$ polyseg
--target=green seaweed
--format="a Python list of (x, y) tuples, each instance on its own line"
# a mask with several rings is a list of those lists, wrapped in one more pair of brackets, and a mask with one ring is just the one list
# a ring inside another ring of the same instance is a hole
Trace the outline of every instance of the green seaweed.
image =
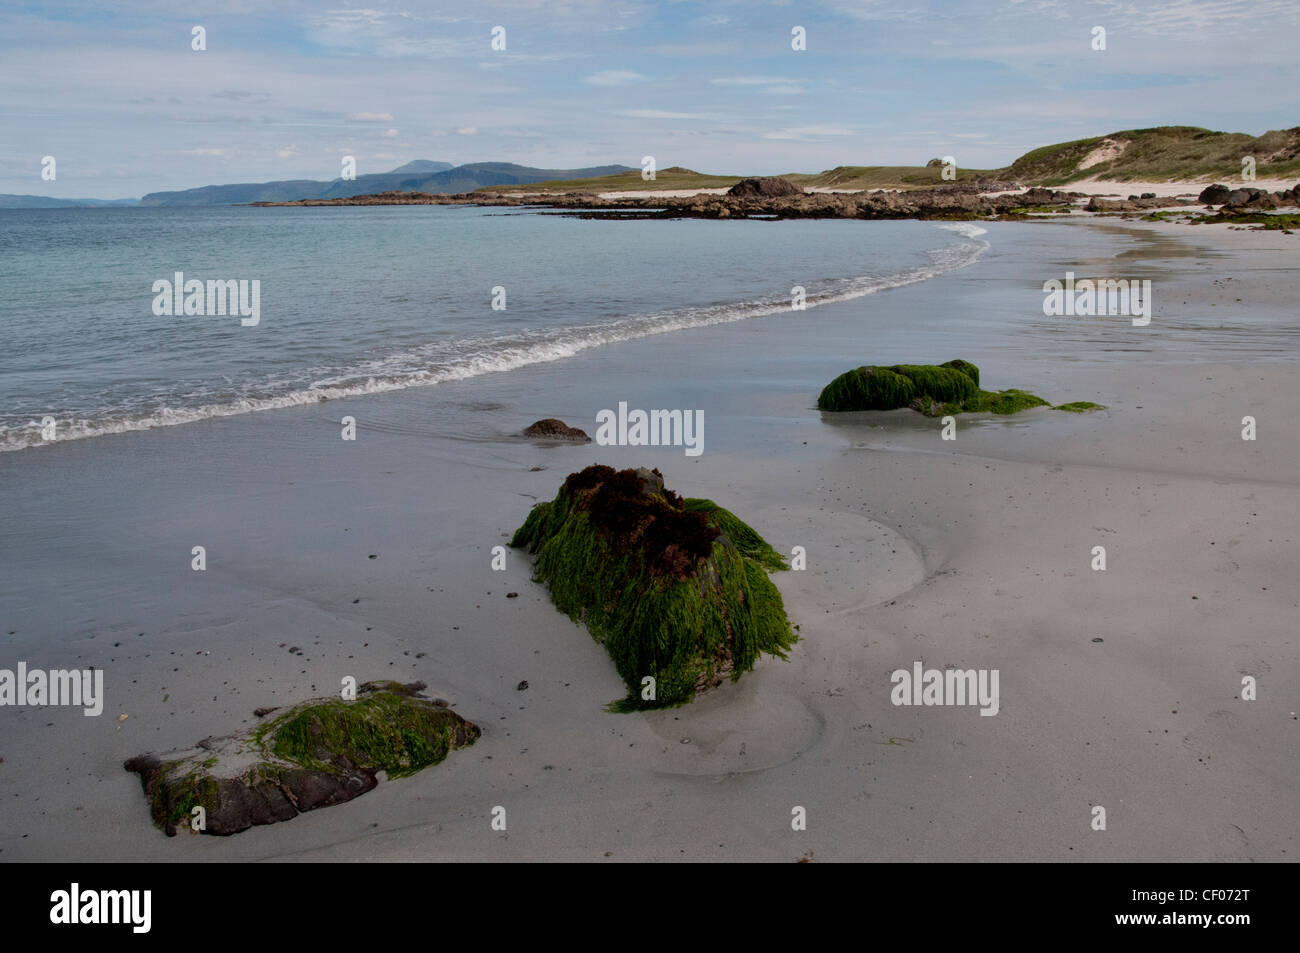
[(384, 770), (390, 779), (412, 775), (426, 767), (441, 762), (454, 745), (457, 721), (453, 713), (444, 708), (414, 705), (404, 696), (389, 692), (375, 692), (352, 701), (330, 700), (286, 713), (265, 728), (273, 734), (268, 751), (278, 759), (312, 769), (337, 773), (340, 754), (358, 768)]
[[(606, 648), (629, 692), (609, 710), (624, 711), (680, 705), (729, 675), (733, 681), (752, 668), (762, 652), (782, 658), (797, 639), (786, 616), (780, 594), (765, 572), (782, 564), (779, 555), (751, 527), (709, 500), (684, 500), (634, 472), (596, 465), (569, 476), (552, 501), (536, 505), (510, 542), (536, 554), (535, 579), (548, 585), (557, 609), (586, 624), (592, 637)], [(641, 699), (644, 677), (655, 678), (655, 699)]]
[(728, 510), (707, 499), (687, 498), (682, 501), (686, 511), (704, 513), (709, 524), (720, 530), (736, 547), (742, 554), (757, 562), (769, 571), (782, 571), (788, 569), (782, 556), (775, 550), (751, 527)]
[[(1034, 407), (1051, 405), (1047, 400), (1020, 389), (1012, 388), (1000, 391), (987, 391), (979, 388), (980, 373), (978, 366), (957, 358), (942, 365), (895, 365), (891, 367), (864, 366), (848, 371), (831, 381), (823, 390), (818, 400), (819, 409), (826, 411), (884, 410), (909, 407), (929, 416), (941, 416), (965, 413), (987, 413), (1009, 415)], [(1054, 408), (1075, 412), (1101, 408), (1088, 402), (1075, 402)]]
[(1093, 402), (1085, 401), (1078, 401), (1069, 403), (1058, 405), (1053, 409), (1075, 413), (1082, 413), (1095, 410), (1105, 410), (1105, 406)]

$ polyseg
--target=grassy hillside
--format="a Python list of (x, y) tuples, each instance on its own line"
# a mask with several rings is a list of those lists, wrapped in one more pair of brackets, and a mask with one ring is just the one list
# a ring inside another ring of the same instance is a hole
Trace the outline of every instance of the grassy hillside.
[[(1224, 182), (1240, 180), (1243, 156), (1254, 156), (1258, 178), (1300, 175), (1300, 128), (1268, 132), (1257, 138), (1246, 134), (1217, 132), (1196, 127), (1170, 126), (1125, 131), (1043, 147), (1024, 154), (1003, 172), (1006, 176), (1028, 184), (1057, 186), (1093, 177), (1123, 181), (1158, 181), (1216, 179)], [(1081, 168), (1092, 156), (1093, 164)]]
[(743, 176), (726, 176), (702, 174), (689, 169), (676, 166), (657, 171), (655, 181), (644, 180), (639, 169), (598, 177), (545, 181), (520, 185), (494, 185), (475, 190), (483, 192), (512, 192), (582, 191), (601, 192), (721, 188), (729, 188), (740, 181)]
[(909, 166), (841, 166), (816, 174), (787, 174), (782, 177), (804, 188), (820, 187), (845, 190), (862, 189), (900, 189), (923, 188), (947, 184), (1001, 178), (1001, 173), (996, 170), (956, 169), (956, 180), (943, 180), (941, 167)]

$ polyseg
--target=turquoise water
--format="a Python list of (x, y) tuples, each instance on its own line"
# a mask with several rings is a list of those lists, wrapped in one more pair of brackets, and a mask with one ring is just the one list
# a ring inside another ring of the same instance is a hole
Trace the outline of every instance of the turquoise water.
[[(46, 443), (41, 422), (53, 417), (55, 440), (96, 436), (501, 373), (624, 340), (772, 314), (799, 317), (790, 307), (792, 286), (804, 287), (811, 307), (929, 278), (971, 263), (988, 247), (976, 226), (908, 222), (800, 221), (793, 222), (593, 221), (537, 212), (448, 207), (0, 210), (0, 451)], [(257, 325), (244, 327), (238, 314), (154, 315), (154, 283), (178, 272), (188, 279), (259, 281), (260, 311)], [(504, 310), (493, 310), (493, 288), (505, 289)]]

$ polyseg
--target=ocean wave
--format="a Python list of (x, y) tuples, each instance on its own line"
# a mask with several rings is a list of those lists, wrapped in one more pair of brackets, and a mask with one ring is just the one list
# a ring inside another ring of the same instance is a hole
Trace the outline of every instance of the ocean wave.
[[(164, 406), (150, 412), (90, 418), (58, 419), (55, 439), (43, 439), (41, 421), (34, 420), (11, 427), (0, 426), (0, 452), (104, 435), (141, 431), (210, 419), (311, 404), (327, 400), (378, 394), (508, 371), (531, 365), (566, 359), (596, 347), (682, 330), (729, 323), (791, 311), (791, 298), (784, 296), (659, 312), (588, 325), (531, 330), (506, 335), (424, 345), (320, 375), (309, 385), (277, 394), (235, 397), (187, 407)], [(970, 265), (991, 246), (978, 238), (987, 231), (972, 223), (956, 222), (938, 225), (969, 240), (929, 252), (930, 263), (885, 276), (867, 276), (831, 282), (829, 288), (806, 295), (806, 308), (856, 299), (876, 292), (918, 283)]]

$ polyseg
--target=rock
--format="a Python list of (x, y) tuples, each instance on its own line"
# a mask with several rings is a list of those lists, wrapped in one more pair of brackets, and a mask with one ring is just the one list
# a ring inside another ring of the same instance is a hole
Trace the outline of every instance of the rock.
[[(941, 365), (863, 366), (841, 374), (825, 387), (818, 398), (819, 410), (834, 412), (910, 408), (932, 417), (971, 412), (985, 412), (1006, 416), (1032, 407), (1048, 406), (1048, 402), (1030, 393), (1014, 388), (996, 392), (979, 389), (979, 369), (968, 361), (954, 360)], [(1080, 412), (1101, 407), (1080, 402), (1056, 408)]]
[(519, 594), (518, 592), (508, 592), (506, 595), (507, 598), (518, 598)]
[(745, 179), (730, 188), (726, 194), (729, 196), (751, 198), (769, 198), (774, 197), (803, 195), (804, 191), (783, 178), (777, 177), (755, 177)]
[(555, 418), (545, 418), (532, 424), (523, 431), (523, 436), (535, 438), (573, 440), (573, 441), (590, 442), (591, 438), (586, 433), (580, 429), (568, 427), (563, 421)]
[[(162, 755), (146, 754), (125, 761), (124, 769), (139, 774), (154, 822), (170, 836), (190, 826), (194, 807), (203, 807), (206, 815), (204, 833), (225, 836), (259, 825), (288, 820), (302, 812), (341, 803), (376, 788), (380, 770), (390, 778), (404, 777), (443, 760), (451, 750), (474, 743), (481, 729), (419, 693), (425, 684), (383, 681), (363, 683), (354, 702), (325, 697), (293, 706), (275, 718), (241, 735), (206, 739), (196, 748)], [(257, 709), (259, 716), (278, 709)]]
[[(797, 639), (785, 613), (780, 593), (765, 574), (785, 567), (781, 557), (748, 525), (708, 500), (684, 499), (666, 488), (657, 469), (620, 470), (597, 465), (569, 475), (553, 500), (536, 505), (510, 543), (537, 555), (536, 578), (548, 584), (557, 609), (585, 623), (593, 637), (605, 647), (629, 691), (613, 708), (628, 710), (677, 704), (751, 669), (762, 652), (783, 657)], [(647, 676), (655, 679), (653, 696), (644, 696)]]
[(522, 680), (517, 684), (516, 689), (518, 691), (523, 691), (529, 689), (529, 684), (527, 680)]
[(1198, 196), (1198, 201), (1203, 204), (1210, 205), (1219, 205), (1224, 203), (1227, 199), (1231, 191), (1227, 186), (1216, 183), (1205, 188)]
[(1157, 198), (1157, 194), (1153, 192), (1142, 193), (1139, 197), (1141, 199), (1152, 199)]

